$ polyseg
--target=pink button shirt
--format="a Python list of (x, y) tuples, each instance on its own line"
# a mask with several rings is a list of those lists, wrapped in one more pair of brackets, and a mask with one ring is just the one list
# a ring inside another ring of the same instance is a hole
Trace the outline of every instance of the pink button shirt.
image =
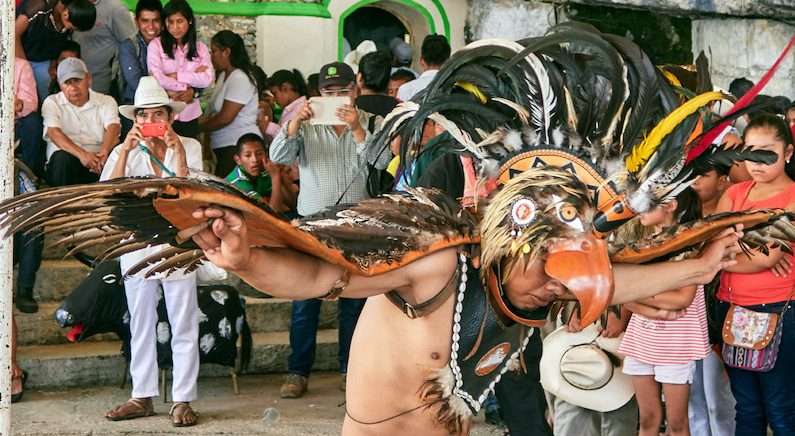
[[(168, 91), (183, 91), (190, 87), (201, 89), (207, 88), (212, 84), (214, 77), (214, 70), (211, 63), (209, 50), (205, 44), (196, 41), (197, 57), (192, 59), (187, 59), (187, 46), (178, 46), (173, 50), (174, 59), (170, 58), (163, 50), (160, 37), (154, 39), (149, 43), (147, 53), (147, 62), (149, 73), (156, 77), (161, 86)], [(202, 114), (199, 99), (193, 99), (183, 111), (176, 116), (175, 120), (185, 122), (195, 120)], [(201, 66), (206, 67), (204, 71), (196, 72)], [(167, 75), (176, 72), (176, 79)]]
[(296, 117), (298, 111), (302, 108), (307, 100), (303, 95), (286, 106), (283, 110), (278, 124), (271, 122), (268, 125), (266, 133), (274, 139), (279, 132), (282, 125), (283, 126), (289, 121)]
[(25, 59), (15, 58), (14, 83), (14, 97), (23, 101), (23, 109), (19, 112), (15, 113), (15, 121), (20, 118), (24, 117), (35, 111), (38, 105), (38, 99), (35, 82), (32, 69), (29, 63)]

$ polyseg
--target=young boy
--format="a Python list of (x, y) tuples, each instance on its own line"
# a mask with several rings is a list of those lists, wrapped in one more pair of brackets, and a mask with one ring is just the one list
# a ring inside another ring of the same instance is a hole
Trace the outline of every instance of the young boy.
[(712, 215), (722, 194), (732, 184), (729, 180), (729, 169), (720, 165), (715, 165), (713, 169), (697, 178), (692, 186), (693, 190), (697, 193), (702, 205), (702, 216)]
[(292, 183), (287, 179), (289, 171), (286, 167), (276, 164), (269, 159), (267, 146), (261, 137), (251, 132), (240, 137), (237, 142), (237, 151), (233, 158), (238, 166), (226, 177), (227, 181), (247, 194), (255, 198), (261, 198), (265, 201), (275, 210), (283, 212), (295, 207), (295, 194), (291, 188)]

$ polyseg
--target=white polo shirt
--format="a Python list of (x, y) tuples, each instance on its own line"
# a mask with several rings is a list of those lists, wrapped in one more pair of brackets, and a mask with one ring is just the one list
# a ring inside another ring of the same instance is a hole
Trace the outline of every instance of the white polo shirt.
[(76, 144), (87, 151), (94, 152), (99, 152), (103, 141), (103, 137), (108, 126), (112, 124), (120, 124), (117, 104), (112, 97), (94, 91), (89, 89), (89, 99), (81, 108), (70, 104), (62, 92), (47, 97), (42, 106), (42, 113), (44, 129), (43, 138), (47, 143), (46, 156), (48, 160), (60, 148), (51, 141), (47, 134), (47, 128), (58, 128)]

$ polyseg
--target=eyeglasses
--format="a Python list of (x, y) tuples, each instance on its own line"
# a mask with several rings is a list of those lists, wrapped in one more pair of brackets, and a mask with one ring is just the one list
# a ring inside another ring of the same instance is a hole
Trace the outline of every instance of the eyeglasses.
[(351, 94), (352, 90), (352, 88), (343, 88), (339, 89), (321, 89), (320, 92), (322, 96), (347, 96)]

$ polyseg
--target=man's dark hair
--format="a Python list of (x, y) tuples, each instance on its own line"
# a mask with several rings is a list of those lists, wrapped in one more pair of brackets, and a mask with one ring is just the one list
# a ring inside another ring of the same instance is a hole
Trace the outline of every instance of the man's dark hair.
[(421, 55), (426, 65), (430, 66), (439, 67), (450, 57), (451, 52), (451, 48), (447, 40), (443, 35), (433, 34), (425, 37), (422, 44)]
[(142, 11), (147, 11), (156, 12), (162, 16), (163, 8), (162, 4), (160, 0), (138, 0), (135, 10), (135, 19), (140, 18)]
[(254, 133), (246, 133), (239, 138), (236, 144), (236, 154), (240, 154), (242, 150), (243, 145), (250, 142), (259, 143), (263, 149), (263, 150), (267, 152), (268, 148), (265, 142), (262, 137)]
[(73, 52), (77, 55), (77, 58), (81, 58), (81, 48), (80, 44), (75, 41), (69, 40), (63, 44), (59, 54), (66, 51)]
[(61, 3), (68, 12), (68, 19), (74, 26), (77, 31), (88, 31), (92, 29), (96, 21), (96, 9), (94, 4), (89, 0), (60, 0)]
[(739, 99), (743, 96), (754, 86), (753, 82), (743, 77), (744, 78), (737, 78), (732, 81), (729, 86), (729, 92), (737, 98)]
[(406, 69), (400, 68), (390, 75), (390, 80), (405, 80), (407, 82), (414, 80), (416, 77), (412, 72)]
[[(144, 110), (147, 108), (136, 108), (134, 111), (134, 115), (138, 116), (144, 114)], [(169, 115), (170, 116), (172, 115), (173, 111), (172, 107), (167, 105), (162, 106), (164, 107), (166, 111)]]
[(391, 57), (386, 51), (378, 51), (369, 53), (362, 57), (359, 63), (359, 72), (362, 74), (363, 86), (372, 91), (378, 93), (382, 93), (386, 92), (390, 80), (391, 62)]

